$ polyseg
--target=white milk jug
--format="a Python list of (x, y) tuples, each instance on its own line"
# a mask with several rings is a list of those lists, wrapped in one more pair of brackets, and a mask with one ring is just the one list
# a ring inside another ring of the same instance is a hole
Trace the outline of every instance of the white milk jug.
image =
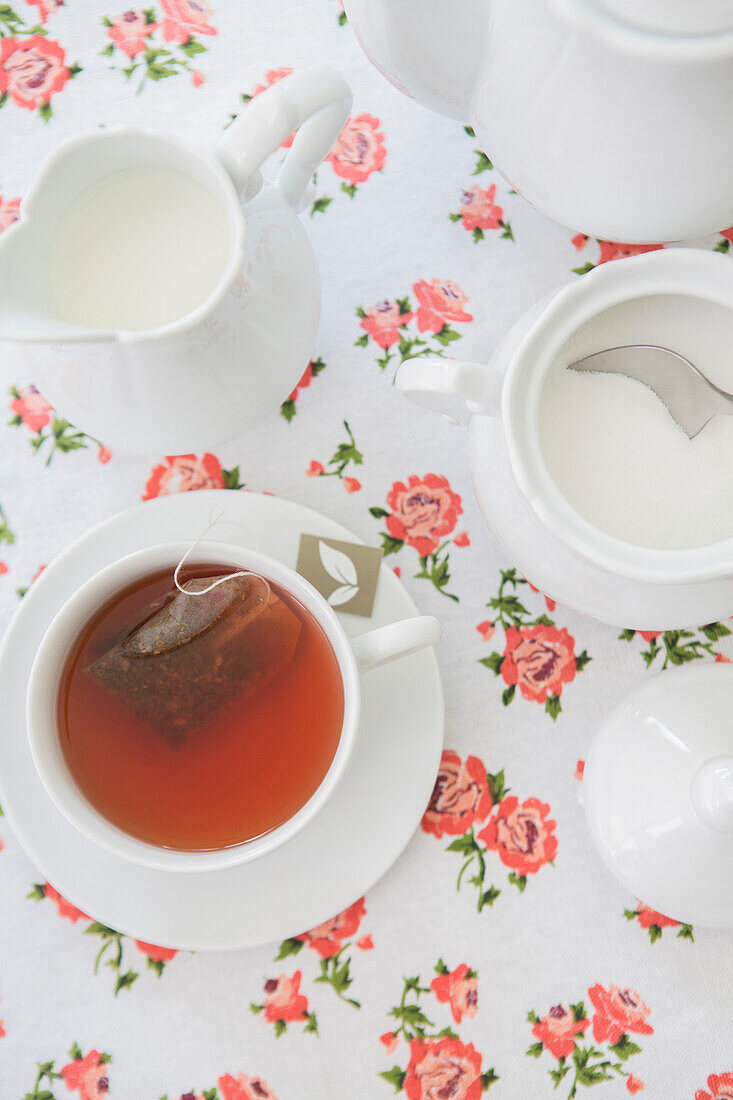
[[(46, 160), (22, 204), (21, 218), (0, 237), (0, 341), (0, 354), (21, 354), (28, 373), (60, 415), (111, 446), (173, 454), (212, 447), (237, 436), (275, 412), (303, 374), (313, 350), (320, 313), (320, 283), (314, 252), (297, 214), (311, 176), (339, 134), (351, 108), (351, 92), (341, 76), (325, 67), (295, 72), (254, 99), (224, 135), (218, 157), (192, 149), (170, 135), (129, 127), (102, 129), (65, 142)], [(264, 186), (259, 165), (294, 132), (298, 131), (275, 183)]]

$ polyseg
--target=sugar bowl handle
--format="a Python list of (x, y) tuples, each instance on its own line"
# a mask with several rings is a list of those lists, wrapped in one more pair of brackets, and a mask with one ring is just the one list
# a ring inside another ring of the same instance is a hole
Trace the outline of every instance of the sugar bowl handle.
[(420, 616), (394, 623), (372, 630), (351, 640), (351, 645), (359, 667), (362, 673), (400, 658), (416, 653), (436, 643), (441, 637), (441, 629), (439, 621), (434, 616)]
[(346, 123), (352, 103), (352, 92), (341, 74), (325, 66), (313, 66), (291, 73), (252, 99), (228, 129), (219, 147), (219, 156), (245, 200), (252, 198), (262, 186), (261, 164), (295, 132), (295, 137), (275, 183), (290, 205), (299, 210), (308, 184), (314, 172), (330, 150)]
[(407, 358), (398, 369), (395, 380), (396, 387), (417, 405), (440, 412), (450, 423), (467, 424), (471, 415), (497, 415), (499, 410), (503, 373), (491, 363), (479, 364), (445, 358), (435, 352), (424, 356)]

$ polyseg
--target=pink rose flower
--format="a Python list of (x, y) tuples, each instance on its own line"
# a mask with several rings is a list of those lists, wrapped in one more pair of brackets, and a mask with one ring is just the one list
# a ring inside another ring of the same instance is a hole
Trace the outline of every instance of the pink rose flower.
[(402, 313), (397, 302), (385, 300), (370, 308), (360, 322), (360, 327), (383, 349), (387, 349), (400, 340), (400, 327), (407, 324), (415, 316), (413, 312)]
[(421, 332), (428, 331), (438, 333), (450, 322), (470, 322), (474, 317), (463, 309), (469, 300), (457, 284), (451, 280), (441, 280), (436, 278), (429, 281), (421, 280), (413, 285), (413, 291), (419, 302), (417, 317), (418, 328)]
[(324, 959), (334, 956), (340, 951), (343, 942), (357, 933), (361, 919), (367, 914), (363, 897), (330, 920), (325, 922), (306, 932), (295, 937), (314, 949)]
[(421, 557), (427, 556), (437, 549), (442, 537), (452, 532), (462, 511), (460, 496), (452, 491), (445, 477), (429, 473), (422, 479), (415, 475), (410, 476), (407, 486), (401, 482), (395, 482), (387, 497), (387, 505), (393, 513), (386, 518), (386, 527), (391, 537), (405, 542), (416, 550)]
[(464, 1016), (471, 1018), (475, 1016), (478, 1009), (478, 980), (474, 972), (464, 963), (451, 972), (438, 975), (431, 983), (431, 987), (439, 1002), (449, 1004), (455, 1024), (460, 1024)]
[(626, 1080), (626, 1088), (632, 1095), (644, 1090), (644, 1082), (633, 1075), (629, 1074)]
[(202, 86), (205, 82), (205, 75), (199, 70), (194, 70), (192, 74), (192, 83), (194, 87), (198, 87)]
[(551, 808), (534, 797), (520, 804), (517, 796), (508, 796), (502, 800), (484, 829), (479, 835), (489, 849), (497, 851), (502, 862), (520, 875), (535, 873), (544, 865), (555, 858), (559, 844), (554, 834), (556, 822), (547, 818)]
[(496, 185), (492, 184), (487, 190), (483, 190), (477, 186), (463, 192), (461, 200), (461, 215), (464, 228), (468, 231), (479, 229), (483, 230), (500, 228), (503, 222), (503, 211), (501, 207), (494, 204)]
[(593, 1037), (598, 1044), (607, 1041), (612, 1045), (618, 1042), (622, 1034), (630, 1032), (645, 1034), (653, 1034), (653, 1028), (645, 1022), (650, 1010), (636, 991), (629, 988), (622, 989), (612, 984), (607, 991), (599, 983), (588, 990), (589, 997), (596, 1011), (593, 1020)]
[(660, 249), (664, 246), (660, 244), (628, 244), (603, 240), (605, 241), (599, 241), (600, 249), (600, 254), (599, 263), (604, 263), (619, 258), (643, 254), (649, 252)]
[(307, 470), (305, 471), (307, 476), (312, 477), (318, 477), (323, 475), (325, 471), (324, 465), (316, 460), (311, 460), (310, 464)]
[(476, 629), (481, 635), (484, 641), (487, 642), (495, 635), (495, 625), (493, 621), (487, 620), (477, 625)]
[(661, 636), (662, 631), (639, 631), (640, 636), (646, 641), (649, 642)]
[(574, 778), (579, 781), (582, 781), (584, 776), (585, 760), (579, 759), (576, 764), (576, 770), (574, 774)]
[(111, 450), (107, 446), (102, 445), (99, 449), (98, 454), (98, 459), (101, 464), (105, 464), (109, 462), (112, 456)]
[(368, 934), (361, 937), (356, 943), (357, 948), (361, 950), (374, 950), (374, 944), (372, 934)]
[(587, 235), (579, 233), (573, 237), (571, 242), (578, 251), (582, 250), (588, 242), (589, 238)]
[(463, 531), (453, 538), (453, 542), (457, 547), (462, 548), (466, 547), (470, 545), (470, 538), (467, 532)]
[(545, 702), (549, 694), (561, 695), (564, 684), (573, 681), (576, 672), (574, 646), (574, 641), (565, 628), (559, 629), (541, 623), (531, 627), (508, 627), (505, 634), (505, 651), (501, 669), (502, 676), (507, 685), (518, 685), (524, 699), (539, 702)]
[(161, 0), (164, 16), (162, 26), (164, 40), (169, 41), (175, 41), (181, 44), (186, 44), (193, 35), (214, 35), (218, 33), (211, 23), (213, 12), (206, 0)]
[(135, 946), (153, 961), (162, 962), (167, 962), (174, 958), (177, 953), (177, 949), (168, 948), (145, 942), (146, 941), (135, 940)]
[(571, 1011), (559, 1004), (552, 1007), (549, 1011), (539, 1022), (534, 1024), (532, 1031), (533, 1035), (540, 1040), (544, 1048), (552, 1054), (557, 1059), (570, 1057), (575, 1047), (575, 1035), (582, 1035), (590, 1025), (590, 1021), (586, 1018), (576, 1021)]
[(64, 898), (56, 889), (46, 882), (43, 888), (45, 897), (53, 901), (56, 905), (59, 916), (68, 919), (75, 924), (79, 919), (86, 920), (91, 920), (87, 915)]
[(365, 113), (355, 118), (350, 117), (327, 157), (336, 175), (345, 179), (353, 186), (366, 181), (373, 172), (381, 170), (386, 158), (386, 150), (384, 146), (384, 136), (379, 130), (379, 119)]
[(118, 16), (112, 21), (112, 25), (107, 29), (107, 34), (117, 47), (131, 59), (147, 49), (146, 36), (151, 34), (157, 29), (158, 23), (148, 23), (145, 13), (139, 9), (137, 10), (129, 10)]
[(342, 478), (345, 491), (350, 494), (361, 490), (362, 486), (358, 479), (350, 477)]
[(7, 564), (4, 562), (0, 561), (0, 576), (7, 574), (9, 570)]
[(21, 40), (9, 36), (0, 41), (0, 95), (9, 94), (17, 106), (32, 110), (48, 103), (52, 95), (61, 90), (72, 75), (65, 63), (65, 53), (59, 43), (38, 34)]
[(39, 392), (33, 384), (18, 390), (10, 404), (10, 410), (30, 431), (36, 434), (46, 427), (50, 421), (53, 410), (51, 406)]
[(444, 750), (438, 774), (428, 807), (422, 819), (422, 829), (440, 839), (443, 835), (463, 835), (476, 823), (484, 820), (491, 811), (492, 801), (485, 767), (479, 758), (469, 755), (463, 764), (458, 754), (451, 750)]
[(240, 1072), (236, 1078), (229, 1074), (219, 1078), (218, 1085), (222, 1100), (277, 1100), (276, 1096), (267, 1083), (260, 1076), (250, 1076)]
[(146, 484), (143, 501), (179, 492), (206, 489), (220, 489), (224, 487), (223, 473), (219, 460), (212, 454), (206, 453), (200, 458), (193, 454), (174, 456), (168, 456), (164, 462), (154, 467)]
[(717, 1074), (710, 1075), (707, 1080), (708, 1091), (701, 1089), (696, 1091), (695, 1096), (695, 1100), (733, 1100), (733, 1072), (726, 1072), (719, 1075)]
[(64, 4), (66, 0), (25, 0), (29, 5), (37, 7), (40, 23), (45, 24), (49, 15), (54, 13), (60, 9)]
[(640, 926), (645, 929), (649, 929), (653, 924), (660, 928), (669, 927), (675, 927), (679, 926), (679, 922), (661, 914), (640, 902), (636, 910)]
[(411, 1054), (403, 1087), (408, 1100), (480, 1100), (482, 1095), (481, 1068), (481, 1054), (470, 1044), (464, 1044), (458, 1039), (444, 1038), (438, 1041), (413, 1039), (410, 1044)]
[(273, 1022), (279, 1020), (286, 1022), (296, 1022), (305, 1020), (308, 1009), (307, 997), (298, 993), (302, 976), (301, 971), (297, 971), (290, 977), (282, 973), (277, 979), (270, 979), (265, 982), (264, 989), (264, 1012), (267, 1022)]
[(84, 1058), (76, 1058), (69, 1064), (61, 1068), (61, 1074), (64, 1079), (68, 1090), (77, 1091), (79, 1095), (79, 1100), (96, 1100), (100, 1097), (105, 1097), (109, 1091), (108, 1064), (103, 1055), (92, 1049)]
[(387, 1032), (380, 1036), (380, 1041), (385, 1047), (387, 1053), (393, 1053), (398, 1045), (398, 1039), (394, 1032)]
[(18, 219), (20, 215), (20, 197), (16, 197), (6, 200), (0, 197), (0, 232), (6, 229)]

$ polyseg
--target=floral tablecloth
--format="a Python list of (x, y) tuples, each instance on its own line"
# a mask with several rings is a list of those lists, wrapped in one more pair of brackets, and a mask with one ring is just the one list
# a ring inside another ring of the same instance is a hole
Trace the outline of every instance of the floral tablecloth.
[[(733, 936), (690, 926), (650, 910), (615, 884), (592, 850), (576, 797), (587, 747), (601, 716), (630, 688), (662, 668), (692, 660), (726, 660), (733, 652), (730, 626), (716, 623), (694, 631), (637, 634), (593, 624), (548, 600), (510, 567), (481, 521), (471, 490), (463, 435), (406, 404), (391, 383), (401, 358), (430, 349), (482, 360), (523, 310), (566, 280), (641, 249), (579, 236), (550, 222), (512, 192), (464, 128), (429, 114), (396, 93), (366, 62), (337, 1), (155, 0), (145, 9), (124, 12), (104, 0), (18, 0), (0, 7), (0, 230), (10, 224), (40, 161), (61, 139), (89, 127), (125, 122), (162, 126), (208, 148), (245, 101), (294, 67), (321, 60), (341, 67), (354, 86), (354, 115), (316, 181), (305, 220), (322, 268), (325, 304), (317, 349), (277, 419), (213, 454), (136, 457), (111, 451), (55, 414), (14, 359), (2, 353), (0, 592), (3, 624), (43, 568), (64, 546), (104, 518), (143, 499), (208, 487), (267, 490), (329, 513), (384, 551), (423, 611), (440, 616), (445, 634), (438, 651), (447, 697), (446, 749), (432, 801), (410, 846), (382, 882), (324, 925), (254, 951), (208, 956), (130, 940), (81, 912), (43, 880), (0, 819), (0, 1097), (4, 1100), (90, 1100), (108, 1095), (129, 1100), (379, 1100), (401, 1092), (410, 1100), (583, 1096), (588, 1086), (608, 1100), (639, 1092), (657, 1100), (733, 1098)], [(730, 231), (699, 245), (727, 252)]]

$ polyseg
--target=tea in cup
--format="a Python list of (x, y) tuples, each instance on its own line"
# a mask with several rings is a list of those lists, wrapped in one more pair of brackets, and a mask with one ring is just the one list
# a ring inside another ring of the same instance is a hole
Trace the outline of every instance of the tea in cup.
[(177, 589), (173, 582), (174, 569), (189, 547), (172, 543), (136, 552), (103, 569), (69, 599), (44, 634), (28, 682), (27, 718), (31, 752), (40, 777), (54, 803), (75, 827), (105, 849), (140, 864), (170, 870), (211, 870), (247, 862), (274, 850), (304, 827), (321, 808), (341, 779), (359, 736), (360, 672), (435, 643), (441, 631), (435, 618), (420, 617), (383, 627), (350, 641), (333, 610), (306, 580), (271, 558), (230, 544), (202, 542), (188, 558)]

